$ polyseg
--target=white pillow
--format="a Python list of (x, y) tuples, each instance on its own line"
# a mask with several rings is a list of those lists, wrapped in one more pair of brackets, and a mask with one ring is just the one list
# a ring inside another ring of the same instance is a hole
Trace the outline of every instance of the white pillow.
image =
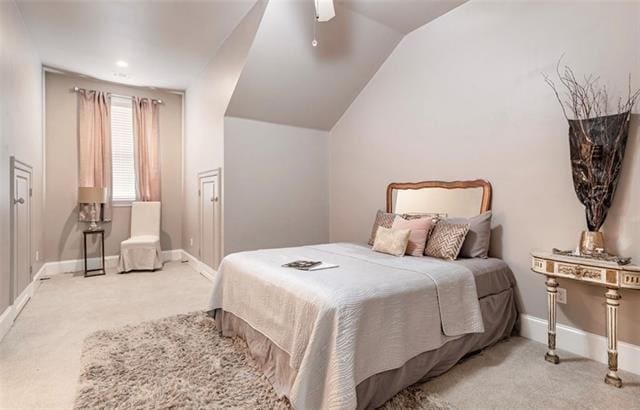
[(411, 231), (410, 229), (390, 229), (379, 225), (373, 246), (373, 250), (379, 252), (397, 256), (401, 256), (405, 254)]

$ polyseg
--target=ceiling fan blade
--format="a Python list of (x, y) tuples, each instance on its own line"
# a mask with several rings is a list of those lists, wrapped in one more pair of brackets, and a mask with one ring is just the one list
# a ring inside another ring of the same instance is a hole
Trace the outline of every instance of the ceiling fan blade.
[(333, 0), (314, 0), (315, 4), (316, 12), (316, 17), (319, 22), (325, 22), (331, 20), (335, 15), (334, 5)]

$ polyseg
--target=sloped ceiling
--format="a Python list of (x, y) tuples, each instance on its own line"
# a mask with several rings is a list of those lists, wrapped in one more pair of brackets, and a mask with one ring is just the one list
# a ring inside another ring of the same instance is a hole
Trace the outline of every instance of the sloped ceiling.
[(336, 4), (336, 17), (330, 21), (316, 24), (318, 44), (315, 48), (311, 45), (314, 28), (314, 1), (294, 1), (270, 0), (227, 111), (227, 115), (318, 129), (329, 129), (344, 111), (400, 40), (403, 35), (386, 26)]
[(314, 0), (270, 0), (251, 48), (245, 65), (225, 115), (329, 131), (406, 33), (412, 30), (423, 19), (425, 23), (459, 5), (463, 1), (353, 0), (336, 1), (336, 17), (329, 22), (315, 24), (319, 46), (313, 48), (311, 44), (314, 34)]
[[(79, 1), (57, 0), (41, 1), (17, 0), (18, 7), (37, 47), (39, 56), (45, 65), (102, 79), (127, 84), (175, 89), (186, 89), (192, 80), (200, 73), (212, 56), (256, 1), (250, 0), (182, 1), (175, 0), (157, 1), (144, 0), (136, 1)], [(128, 62), (126, 69), (115, 65), (119, 59)]]
[(468, 0), (337, 0), (346, 7), (354, 11), (388, 26), (402, 33), (406, 34), (422, 26), (432, 20), (446, 13), (456, 7), (466, 2)]

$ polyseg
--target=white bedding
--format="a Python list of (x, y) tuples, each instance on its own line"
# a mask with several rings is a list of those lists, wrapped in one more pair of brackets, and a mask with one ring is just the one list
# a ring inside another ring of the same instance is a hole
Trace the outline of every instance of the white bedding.
[[(416, 355), (439, 347), (448, 341), (466, 334), (484, 331), (473, 274), (464, 266), (432, 258), (396, 257), (378, 253), (365, 246), (338, 243), (334, 244), (245, 252), (229, 255), (223, 261), (215, 278), (209, 309), (222, 309), (238, 316), (290, 355), (290, 366), (298, 371), (289, 398), (294, 408), (314, 409), (319, 408), (352, 409), (356, 407), (356, 385), (374, 374), (399, 367)], [(307, 272), (280, 266), (296, 259), (307, 259), (339, 264), (338, 268)]]

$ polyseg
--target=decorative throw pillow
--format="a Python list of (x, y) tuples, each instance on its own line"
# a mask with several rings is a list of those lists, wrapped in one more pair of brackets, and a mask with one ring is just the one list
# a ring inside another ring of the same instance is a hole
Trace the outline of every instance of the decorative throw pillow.
[(460, 224), (469, 224), (470, 228), (463, 243), (459, 256), (473, 258), (487, 258), (490, 245), (491, 225), (492, 211), (488, 211), (482, 214), (469, 218), (449, 218), (445, 220), (447, 223)]
[(445, 219), (448, 215), (445, 213), (402, 213), (401, 217), (408, 220), (413, 219), (417, 219), (427, 217), (429, 217), (435, 220)]
[(426, 218), (412, 219), (396, 218), (392, 225), (392, 229), (410, 229), (410, 234), (409, 239), (405, 253), (412, 256), (423, 256), (428, 236), (434, 223), (430, 217), (424, 217)]
[(425, 255), (448, 260), (455, 260), (459, 253), (469, 228), (469, 224), (451, 224), (440, 220), (435, 226), (426, 246)]
[(372, 250), (396, 256), (401, 256), (405, 254), (411, 231), (408, 229), (391, 229), (380, 226), (378, 228)]
[(405, 213), (401, 215), (402, 218), (407, 220), (418, 219), (427, 217), (431, 219), (432, 223), (429, 231), (427, 235), (427, 241), (433, 229), (439, 221), (447, 217), (447, 213)]
[(379, 226), (387, 228), (391, 228), (392, 225), (396, 216), (396, 215), (392, 213), (388, 213), (378, 209), (376, 216), (372, 229), (369, 241), (368, 242), (369, 245), (373, 245), (375, 240), (377, 231)]

